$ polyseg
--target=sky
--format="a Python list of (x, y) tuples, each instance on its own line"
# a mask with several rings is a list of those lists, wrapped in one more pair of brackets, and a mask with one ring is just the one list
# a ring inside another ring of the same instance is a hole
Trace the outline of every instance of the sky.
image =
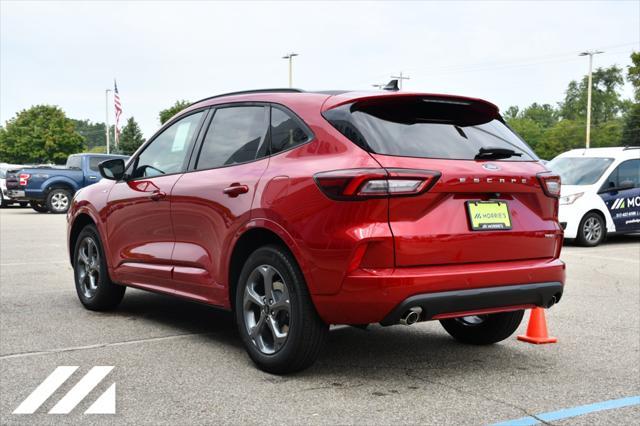
[[(293, 66), (293, 86), (305, 89), (346, 89), (373, 90), (372, 84), (385, 83), (400, 72), (411, 77), (404, 82), (404, 90), (465, 95), (487, 99), (505, 110), (511, 105), (526, 106), (534, 102), (554, 104), (562, 100), (568, 82), (587, 73), (588, 60), (577, 53), (597, 48), (606, 52), (594, 57), (594, 68), (615, 65), (627, 68), (631, 51), (640, 49), (640, 1), (566, 2), (543, 1), (379, 2), (328, 2), (100, 1), (0, 1), (0, 123), (4, 123), (22, 110), (36, 104), (58, 104), (70, 117), (105, 122), (105, 92), (116, 78), (124, 111), (121, 122), (133, 115), (147, 138), (159, 128), (158, 112), (180, 99), (193, 101), (220, 93), (257, 88), (288, 87), (288, 63), (281, 57), (288, 52), (297, 52)], [(112, 98), (108, 110), (110, 123), (115, 120)], [(631, 98), (631, 86), (625, 85), (624, 96)]]

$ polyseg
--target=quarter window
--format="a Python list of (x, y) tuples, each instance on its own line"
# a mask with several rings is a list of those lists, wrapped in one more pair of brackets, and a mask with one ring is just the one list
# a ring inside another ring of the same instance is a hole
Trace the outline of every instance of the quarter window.
[(186, 157), (204, 112), (199, 112), (188, 116), (178, 121), (166, 129), (150, 143), (138, 157), (135, 161), (133, 172), (131, 174), (133, 178), (148, 177), (152, 177), (167, 174), (180, 173), (183, 169)]
[(266, 148), (265, 141), (268, 127), (267, 108), (262, 106), (242, 106), (238, 107), (224, 107), (216, 110), (203, 142), (196, 166), (199, 170), (208, 169), (249, 162), (264, 156)]
[(280, 152), (291, 148), (306, 142), (310, 139), (307, 133), (298, 122), (297, 120), (282, 110), (277, 108), (271, 108), (271, 154), (276, 154)]

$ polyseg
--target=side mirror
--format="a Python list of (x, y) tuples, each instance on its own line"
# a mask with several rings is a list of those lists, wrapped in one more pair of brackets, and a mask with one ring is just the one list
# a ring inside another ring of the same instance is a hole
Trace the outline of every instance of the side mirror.
[(106, 179), (113, 180), (120, 180), (124, 177), (125, 169), (125, 163), (123, 159), (110, 159), (103, 162), (98, 165), (101, 176)]

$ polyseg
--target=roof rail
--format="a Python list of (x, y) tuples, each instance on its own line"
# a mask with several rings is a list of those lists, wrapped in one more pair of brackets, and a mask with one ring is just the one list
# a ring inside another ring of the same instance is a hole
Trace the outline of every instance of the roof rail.
[(622, 149), (624, 150), (639, 149), (640, 149), (640, 146), (626, 146)]
[(190, 104), (189, 106), (195, 105), (195, 104), (212, 99), (229, 96), (238, 95), (248, 94), (265, 93), (302, 93), (305, 91), (301, 89), (291, 88), (273, 88), (269, 89), (258, 89), (242, 91), (232, 92), (216, 95), (210, 97), (204, 98)]

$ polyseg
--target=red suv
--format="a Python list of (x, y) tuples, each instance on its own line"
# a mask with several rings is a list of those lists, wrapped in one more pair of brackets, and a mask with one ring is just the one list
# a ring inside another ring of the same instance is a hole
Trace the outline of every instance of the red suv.
[(526, 308), (551, 306), (561, 298), (566, 267), (559, 259), (563, 234), (557, 219), (560, 180), (543, 166), (529, 146), (504, 123), (495, 104), (465, 97), (412, 93), (304, 92), (288, 88), (226, 94), (199, 101), (174, 117), (126, 162), (118, 158), (100, 164), (103, 181), (77, 192), (68, 216), (68, 242), (78, 296), (85, 307), (97, 311), (116, 307), (128, 286), (179, 296), (234, 312), (240, 336), (252, 360), (263, 370), (275, 373), (293, 372), (313, 364), (326, 338), (330, 324), (412, 324), (418, 321), (438, 320), (455, 339), (470, 344), (488, 344), (504, 340), (516, 330)]

